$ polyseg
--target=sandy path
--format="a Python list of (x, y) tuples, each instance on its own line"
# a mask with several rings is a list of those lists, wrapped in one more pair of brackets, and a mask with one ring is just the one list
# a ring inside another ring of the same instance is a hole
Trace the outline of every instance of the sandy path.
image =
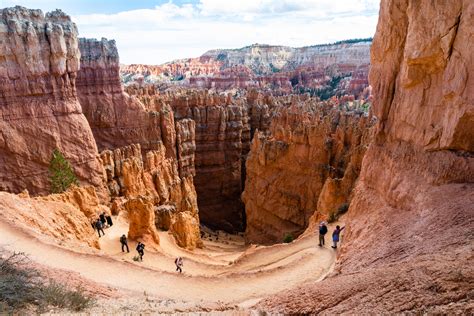
[[(132, 262), (131, 258), (135, 255), (135, 244), (130, 244), (130, 254), (122, 254), (118, 240), (126, 227), (122, 219), (117, 218), (113, 227), (106, 230), (106, 237), (101, 238), (101, 254), (89, 254), (79, 253), (46, 243), (22, 231), (10, 223), (0, 219), (0, 246), (10, 250), (25, 252), (36, 262), (50, 267), (78, 272), (86, 278), (105, 285), (148, 294), (163, 298), (199, 302), (213, 302), (236, 303), (257, 299), (306, 282), (314, 282), (325, 276), (332, 268), (335, 258), (335, 253), (330, 247), (324, 248), (317, 247), (317, 236), (307, 236), (290, 244), (265, 247), (245, 247), (237, 241), (220, 247), (215, 243), (205, 243), (205, 248), (194, 253), (176, 247), (173, 240), (165, 233), (160, 233), (161, 243), (160, 252), (146, 252), (143, 263)], [(182, 276), (174, 272), (173, 258), (178, 254), (185, 257), (185, 272)], [(230, 264), (236, 257), (241, 258)]]

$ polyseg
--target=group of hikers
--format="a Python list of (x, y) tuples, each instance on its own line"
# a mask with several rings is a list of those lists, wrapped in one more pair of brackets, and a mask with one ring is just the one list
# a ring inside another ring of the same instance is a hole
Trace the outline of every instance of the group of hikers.
[[(322, 221), (319, 226), (319, 246), (321, 247), (325, 245), (325, 236), (328, 232), (328, 230), (326, 222)], [(331, 246), (333, 249), (337, 249), (337, 243), (338, 243), (340, 239), (340, 235), (341, 231), (346, 227), (342, 227), (342, 229), (338, 224), (332, 234), (333, 245)]]
[[(121, 248), (122, 252), (125, 252), (125, 248), (129, 254), (129, 252), (130, 252), (128, 244), (128, 240), (125, 234), (123, 234), (120, 238)], [(139, 261), (143, 261), (144, 252), (145, 246), (142, 242), (138, 242), (136, 249), (138, 253), (138, 259)], [(177, 257), (174, 262), (176, 266), (176, 271), (180, 273), (182, 273), (183, 262), (183, 258), (181, 257)]]
[[(127, 236), (124, 233), (120, 238), (121, 248), (122, 252), (125, 252), (125, 248), (127, 251), (128, 254), (130, 251), (129, 249)], [(144, 252), (145, 246), (146, 245), (141, 242), (138, 242), (136, 249), (138, 253), (138, 259), (139, 261), (143, 261)]]
[(94, 230), (97, 230), (99, 237), (100, 239), (100, 237), (105, 235), (104, 228), (107, 228), (112, 226), (113, 224), (112, 217), (104, 212), (102, 212), (96, 220), (91, 222), (91, 224)]
[[(113, 225), (112, 217), (103, 212), (96, 221), (91, 221), (93, 228), (98, 231), (99, 237), (106, 235), (103, 229), (109, 227)], [(322, 221), (319, 226), (319, 246), (322, 247), (325, 245), (325, 236), (328, 232), (327, 222)], [(341, 228), (338, 224), (332, 234), (333, 245), (331, 247), (335, 250), (340, 239), (340, 234), (345, 227)], [(120, 237), (121, 249), (123, 253), (126, 250), (129, 254), (130, 250), (128, 244), (127, 236), (124, 234)], [(138, 242), (136, 249), (138, 253), (138, 260), (143, 261), (144, 252), (145, 246), (142, 242)], [(183, 263), (183, 257), (177, 257), (174, 262), (176, 267), (176, 272), (182, 273)]]

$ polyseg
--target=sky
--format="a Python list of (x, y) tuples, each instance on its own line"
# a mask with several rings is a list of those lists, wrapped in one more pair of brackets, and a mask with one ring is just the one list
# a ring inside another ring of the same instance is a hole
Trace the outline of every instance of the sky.
[(115, 39), (118, 47), (121, 63), (128, 64), (136, 63), (151, 64), (159, 64), (179, 58), (196, 57), (211, 49), (224, 48), (238, 48), (256, 43), (299, 47), (333, 42), (346, 39), (373, 37), (376, 28), (380, 0), (128, 0), (0, 0), (0, 8), (22, 5), (29, 8), (40, 9), (46, 12), (59, 8), (68, 14), (77, 25), (80, 37)]

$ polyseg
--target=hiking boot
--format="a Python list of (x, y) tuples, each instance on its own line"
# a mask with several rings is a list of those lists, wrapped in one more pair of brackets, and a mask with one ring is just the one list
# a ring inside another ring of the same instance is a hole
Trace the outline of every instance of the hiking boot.
[(336, 249), (338, 247), (336, 246), (330, 246), (334, 249)]

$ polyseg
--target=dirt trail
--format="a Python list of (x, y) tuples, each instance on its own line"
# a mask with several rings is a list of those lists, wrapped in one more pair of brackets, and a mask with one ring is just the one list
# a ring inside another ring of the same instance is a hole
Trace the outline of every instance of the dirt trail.
[[(79, 253), (51, 244), (32, 236), (11, 223), (0, 218), (0, 246), (10, 250), (26, 252), (34, 261), (49, 267), (77, 272), (85, 278), (111, 287), (153, 295), (161, 298), (200, 302), (220, 302), (237, 304), (246, 301), (258, 299), (305, 282), (314, 282), (324, 277), (332, 268), (335, 258), (335, 252), (327, 245), (325, 249), (317, 247), (317, 235), (306, 236), (290, 244), (283, 244), (266, 247), (246, 246), (235, 236), (222, 236), (219, 243), (206, 241), (204, 248), (192, 252), (184, 250), (176, 246), (171, 236), (164, 232), (160, 233), (160, 248), (158, 252), (146, 251), (143, 263), (131, 260), (136, 253), (134, 243), (130, 243), (130, 253), (122, 253), (118, 239), (121, 234), (126, 232), (126, 222), (121, 218), (115, 218), (115, 225), (106, 230), (106, 236), (100, 239), (101, 249), (100, 253)], [(175, 273), (173, 260), (178, 255), (183, 256), (185, 260), (184, 273), (180, 275)]]

